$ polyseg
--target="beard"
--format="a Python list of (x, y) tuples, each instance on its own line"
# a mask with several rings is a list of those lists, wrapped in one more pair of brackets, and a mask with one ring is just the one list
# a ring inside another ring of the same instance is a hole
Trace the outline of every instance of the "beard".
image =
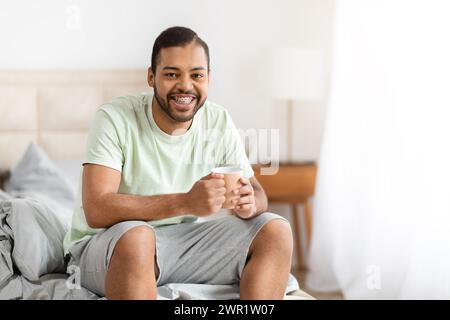
[(166, 100), (163, 99), (158, 93), (156, 87), (154, 87), (154, 96), (158, 103), (161, 108), (169, 118), (176, 122), (187, 122), (193, 119), (198, 110), (205, 104), (206, 98), (200, 101), (196, 95), (195, 101), (197, 102), (192, 111), (188, 114), (184, 114), (180, 115), (170, 106), (169, 102), (170, 98), (169, 95), (177, 93), (182, 94), (194, 94), (191, 92), (173, 92), (167, 95)]

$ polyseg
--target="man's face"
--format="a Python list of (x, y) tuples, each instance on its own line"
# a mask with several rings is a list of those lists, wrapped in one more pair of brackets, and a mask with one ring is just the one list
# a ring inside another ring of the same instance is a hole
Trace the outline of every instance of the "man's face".
[(191, 120), (207, 99), (209, 79), (207, 57), (203, 48), (194, 42), (192, 42), (184, 47), (171, 47), (161, 49), (155, 72), (155, 75), (149, 67), (148, 76), (148, 82), (150, 86), (154, 88), (154, 96), (163, 111), (173, 120), (179, 122), (186, 122)]

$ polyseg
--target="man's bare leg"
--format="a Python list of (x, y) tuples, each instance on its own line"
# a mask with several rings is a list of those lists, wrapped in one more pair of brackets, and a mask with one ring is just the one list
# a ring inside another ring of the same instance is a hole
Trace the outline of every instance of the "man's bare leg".
[(280, 219), (270, 221), (263, 226), (254, 239), (250, 247), (246, 265), (241, 276), (240, 287), (240, 298), (244, 300), (251, 299), (266, 299), (270, 300), (277, 299), (283, 299), (291, 266), (292, 253), (293, 247), (292, 232), (289, 224)]
[(107, 273), (105, 281), (105, 291), (107, 299), (156, 299), (156, 280), (158, 276), (158, 272), (155, 260), (155, 251), (156, 245), (154, 233), (150, 227), (144, 226), (140, 226), (131, 229), (122, 236), (117, 243), (114, 250)]

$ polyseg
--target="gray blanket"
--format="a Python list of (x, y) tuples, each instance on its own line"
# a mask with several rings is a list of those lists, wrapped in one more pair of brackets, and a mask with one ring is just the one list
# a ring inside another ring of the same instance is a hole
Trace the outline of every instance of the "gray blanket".
[(66, 224), (57, 213), (47, 206), (36, 200), (30, 199), (12, 199), (10, 200), (0, 201), (0, 299), (97, 299), (95, 295), (83, 288), (72, 288), (66, 278), (62, 242), (67, 228)]

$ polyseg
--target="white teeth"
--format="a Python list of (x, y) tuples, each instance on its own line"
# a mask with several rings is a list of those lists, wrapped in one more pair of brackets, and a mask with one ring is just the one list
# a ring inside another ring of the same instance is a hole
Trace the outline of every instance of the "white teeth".
[(175, 101), (180, 104), (188, 104), (192, 102), (193, 98), (191, 97), (175, 97)]

